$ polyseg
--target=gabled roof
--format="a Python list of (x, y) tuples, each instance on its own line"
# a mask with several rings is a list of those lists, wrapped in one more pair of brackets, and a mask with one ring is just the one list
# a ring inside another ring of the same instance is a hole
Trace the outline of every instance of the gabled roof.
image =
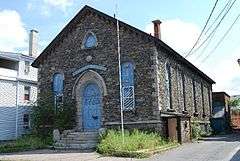
[[(46, 57), (47, 53), (51, 51), (64, 36), (68, 34), (69, 30), (70, 32), (74, 26), (79, 22), (82, 17), (87, 12), (91, 12), (103, 17), (115, 23), (117, 22), (117, 19), (110, 16), (91, 7), (86, 5), (86, 6), (83, 7), (78, 13), (63, 29), (53, 40), (43, 51), (38, 57), (32, 64), (33, 67), (39, 67), (45, 57)], [(120, 28), (121, 27), (125, 27), (132, 31), (142, 35), (155, 42), (156, 44), (161, 46), (162, 47), (174, 56), (177, 60), (182, 62), (183, 64), (191, 69), (209, 82), (213, 84), (215, 83), (212, 79), (205, 74), (191, 63), (179, 54), (166, 44), (159, 39), (138, 29), (128, 24), (121, 21), (119, 21)]]

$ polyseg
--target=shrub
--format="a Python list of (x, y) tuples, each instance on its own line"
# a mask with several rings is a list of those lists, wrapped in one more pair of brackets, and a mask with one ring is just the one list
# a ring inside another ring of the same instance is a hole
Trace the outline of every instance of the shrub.
[(15, 141), (8, 142), (6, 143), (0, 144), (0, 153), (5, 153), (14, 152), (30, 150), (40, 149), (48, 147), (52, 143), (51, 138), (48, 138), (42, 139), (36, 136), (32, 135), (27, 135), (20, 138), (19, 138)]
[[(123, 156), (134, 157), (145, 157), (140, 153), (136, 153), (137, 151), (147, 149), (153, 150), (157, 149), (161, 146), (168, 144), (169, 142), (156, 133), (151, 132), (153, 133), (142, 132), (138, 130), (133, 130), (132, 132), (126, 131), (125, 130), (124, 137), (124, 144), (122, 141), (122, 136), (121, 131), (112, 130), (108, 130), (105, 134), (101, 136), (100, 143), (97, 148), (97, 151), (102, 154), (107, 155)], [(131, 152), (133, 153), (128, 153)]]
[(195, 139), (199, 139), (201, 136), (201, 128), (199, 123), (195, 121), (196, 122), (192, 122), (191, 128), (193, 128), (191, 130), (192, 134), (192, 138)]
[(58, 106), (57, 110), (54, 105), (54, 100), (52, 95), (50, 94), (41, 94), (37, 100), (37, 104), (33, 106), (32, 116), (32, 120), (33, 126), (32, 125), (33, 131), (33, 133), (41, 137), (47, 137), (51, 136), (53, 129), (59, 129), (60, 131), (73, 128), (75, 124), (75, 119), (76, 109), (74, 105), (72, 103), (66, 102), (63, 104)]

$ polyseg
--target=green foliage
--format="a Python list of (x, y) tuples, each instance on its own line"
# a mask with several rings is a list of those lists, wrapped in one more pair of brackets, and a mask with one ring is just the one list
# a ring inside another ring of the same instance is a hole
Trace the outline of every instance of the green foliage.
[(100, 153), (106, 155), (110, 155), (126, 157), (146, 157), (145, 153), (140, 153), (137, 151), (147, 149), (153, 150), (157, 149), (161, 146), (163, 146), (169, 143), (166, 139), (164, 139), (159, 135), (156, 133), (152, 133), (142, 132), (138, 130), (133, 130), (132, 132), (126, 131), (125, 130), (124, 137), (124, 142), (123, 144), (121, 131), (112, 130), (108, 130), (105, 134), (101, 136), (101, 140), (99, 146), (98, 144), (97, 151)]
[(231, 101), (230, 99), (229, 104), (231, 107), (235, 107), (240, 106), (240, 99), (234, 99), (232, 100)]
[(212, 135), (212, 131), (210, 126), (208, 127), (208, 131), (206, 128), (204, 131), (204, 128), (201, 128), (201, 124), (197, 121), (193, 121), (191, 125), (191, 128), (192, 138), (197, 140), (201, 138), (202, 137), (204, 137)]
[(33, 133), (41, 137), (46, 137), (51, 136), (53, 129), (59, 129), (60, 131), (73, 128), (75, 124), (75, 113), (76, 115), (75, 106), (71, 103), (65, 102), (65, 103), (61, 105), (56, 109), (54, 105), (54, 100), (52, 95), (50, 94), (41, 94), (38, 99), (37, 104), (33, 106), (33, 111), (31, 117), (33, 125), (32, 127), (33, 129)]
[(191, 130), (192, 134), (192, 138), (195, 139), (200, 139), (201, 135), (201, 128), (199, 123), (197, 122), (192, 122), (191, 128), (193, 128)]
[(5, 153), (14, 152), (30, 150), (41, 149), (45, 148), (52, 144), (51, 140), (52, 139), (48, 137), (48, 138), (43, 139), (33, 135), (27, 135), (20, 138), (15, 141), (8, 142), (6, 143), (0, 144), (0, 153)]

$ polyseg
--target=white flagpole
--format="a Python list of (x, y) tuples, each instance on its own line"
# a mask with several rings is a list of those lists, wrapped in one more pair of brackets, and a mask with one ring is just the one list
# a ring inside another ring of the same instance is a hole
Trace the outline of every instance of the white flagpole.
[(121, 109), (120, 107), (121, 111), (121, 125), (122, 139), (123, 144), (124, 142), (124, 123), (123, 110), (123, 106), (122, 91), (122, 84), (121, 69), (121, 61), (120, 46), (120, 40), (119, 25), (119, 21), (117, 17), (118, 13), (118, 9), (117, 2), (116, 3), (116, 12), (115, 10), (116, 14), (115, 17), (117, 21), (117, 49), (118, 55), (119, 71), (119, 79), (120, 95), (120, 105)]

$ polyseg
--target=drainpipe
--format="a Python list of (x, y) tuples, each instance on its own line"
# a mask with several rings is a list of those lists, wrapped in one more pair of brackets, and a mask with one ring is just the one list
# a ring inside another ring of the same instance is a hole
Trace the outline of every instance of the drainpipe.
[(15, 132), (15, 136), (17, 140), (18, 134), (18, 115), (19, 101), (19, 69), (20, 71), (19, 65), (20, 61), (18, 64), (17, 76), (16, 79), (16, 115), (15, 128), (16, 126)]

